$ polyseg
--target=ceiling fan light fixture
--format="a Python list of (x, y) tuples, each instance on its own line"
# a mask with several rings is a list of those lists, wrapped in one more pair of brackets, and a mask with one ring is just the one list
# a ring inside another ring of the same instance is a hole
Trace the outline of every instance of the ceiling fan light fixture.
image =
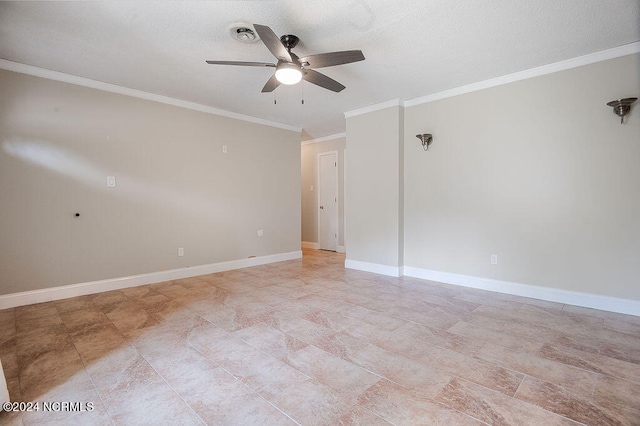
[(280, 84), (291, 85), (297, 84), (303, 79), (307, 82), (336, 93), (340, 92), (345, 89), (345, 86), (322, 73), (315, 71), (314, 68), (331, 67), (361, 61), (365, 59), (361, 50), (339, 51), (311, 55), (301, 58), (291, 51), (299, 43), (299, 39), (296, 35), (286, 34), (278, 38), (271, 28), (265, 25), (253, 24), (254, 31), (242, 24), (235, 24), (232, 28), (232, 35), (239, 41), (247, 41), (254, 36), (260, 39), (273, 56), (277, 59), (277, 63), (262, 62), (205, 60), (208, 65), (227, 65), (257, 67), (271, 67), (276, 68), (275, 73), (271, 76), (262, 89), (262, 93), (273, 92)]
[(275, 74), (276, 78), (281, 84), (290, 85), (296, 84), (301, 81), (302, 77), (302, 73), (299, 68), (292, 64), (282, 64), (277, 67)]

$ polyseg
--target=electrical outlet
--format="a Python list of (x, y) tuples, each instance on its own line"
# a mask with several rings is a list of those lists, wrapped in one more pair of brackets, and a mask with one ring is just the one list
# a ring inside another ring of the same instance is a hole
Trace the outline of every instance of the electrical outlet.
[(106, 181), (107, 187), (116, 187), (116, 177), (114, 176), (107, 176), (107, 177)]
[(264, 232), (263, 231), (262, 229), (261, 229), (257, 231), (257, 235), (258, 237), (262, 237)]
[(184, 255), (184, 249), (183, 247), (179, 247), (178, 250), (178, 255), (179, 257), (183, 257)]
[(491, 264), (493, 265), (497, 265), (498, 263), (498, 255), (496, 254), (492, 254), (490, 258)]

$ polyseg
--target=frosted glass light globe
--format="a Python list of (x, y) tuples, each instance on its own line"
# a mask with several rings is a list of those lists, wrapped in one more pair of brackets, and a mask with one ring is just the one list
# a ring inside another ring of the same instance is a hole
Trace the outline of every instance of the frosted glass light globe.
[(279, 67), (276, 71), (275, 75), (277, 80), (281, 83), (287, 85), (292, 85), (297, 83), (301, 81), (302, 75), (301, 71), (297, 68), (291, 65), (286, 64)]

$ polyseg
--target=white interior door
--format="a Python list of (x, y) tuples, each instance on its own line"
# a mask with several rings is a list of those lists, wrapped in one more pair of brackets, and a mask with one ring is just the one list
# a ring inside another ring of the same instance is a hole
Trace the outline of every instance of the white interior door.
[(338, 184), (337, 151), (322, 153), (318, 155), (318, 169), (319, 173), (318, 180), (318, 232), (319, 248), (325, 250), (337, 251), (338, 217)]

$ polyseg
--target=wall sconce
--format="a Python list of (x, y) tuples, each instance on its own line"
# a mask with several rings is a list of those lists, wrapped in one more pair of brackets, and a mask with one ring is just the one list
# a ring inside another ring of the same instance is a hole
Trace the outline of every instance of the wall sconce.
[(415, 136), (421, 141), (424, 150), (427, 151), (429, 147), (432, 142), (433, 138), (432, 134), (419, 134)]
[(623, 124), (623, 120), (625, 115), (629, 113), (631, 109), (631, 105), (637, 101), (637, 98), (623, 98), (625, 99), (620, 99), (608, 102), (607, 105), (613, 108), (613, 113), (616, 115), (621, 117), (621, 124)]

